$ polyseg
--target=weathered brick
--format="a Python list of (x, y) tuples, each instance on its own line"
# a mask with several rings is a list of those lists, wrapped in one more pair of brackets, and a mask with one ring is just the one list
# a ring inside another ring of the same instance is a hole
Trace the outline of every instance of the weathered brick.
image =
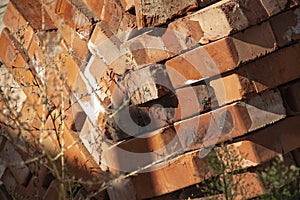
[(162, 40), (161, 35), (164, 30), (165, 29), (153, 29), (153, 30), (137, 36), (125, 42), (122, 46), (122, 48), (127, 48), (130, 52), (131, 50), (132, 57), (135, 61), (138, 66), (140, 65), (151, 64), (164, 60), (170, 57), (171, 56), (167, 51)]
[(244, 173), (235, 175), (231, 178), (233, 178), (233, 185), (236, 185), (237, 188), (232, 188), (233, 191), (232, 192), (236, 193), (235, 199), (238, 200), (238, 199), (251, 198), (261, 195), (265, 194), (266, 192), (266, 188), (264, 184), (259, 175), (255, 172), (246, 172)]
[(212, 90), (209, 86), (204, 83), (205, 84), (201, 84), (194, 86), (186, 87), (177, 89), (176, 92), (176, 97), (178, 101), (178, 105), (174, 108), (170, 108), (174, 114), (173, 113), (172, 118), (168, 119), (168, 121), (173, 122), (178, 121), (189, 118), (196, 115), (197, 114), (207, 111), (212, 108), (216, 107), (217, 103), (214, 97), (214, 94)]
[(2, 112), (1, 115), (1, 121), (6, 121), (4, 116), (9, 117), (6, 115), (10, 115), (8, 107), (12, 108), (18, 112), (21, 110), (23, 105), (27, 98), (25, 94), (21, 88), (16, 81), (15, 81), (13, 76), (6, 67), (6, 66), (3, 65), (0, 69), (0, 87), (3, 93), (3, 94), (6, 98), (12, 100), (10, 101), (9, 101), (4, 104), (5, 99), (1, 99), (1, 100), (3, 104), (1, 108)]
[(165, 1), (159, 0), (154, 1), (152, 0), (135, 0), (135, 9), (137, 17), (137, 24), (139, 28), (148, 27), (158, 26), (164, 24), (169, 20), (175, 17), (176, 16), (180, 16), (186, 14), (188, 10), (194, 9), (198, 7), (198, 4), (196, 0), (183, 1), (181, 0), (176, 1), (170, 0)]
[[(276, 87), (277, 86), (296, 79), (300, 77), (300, 70), (296, 67), (299, 63), (298, 54), (300, 50), (300, 45), (298, 42), (296, 45), (290, 46), (263, 58), (256, 61), (250, 64), (245, 66), (245, 69), (249, 78), (254, 86), (256, 90), (256, 92), (260, 92), (268, 88)], [(268, 75), (272, 74), (272, 76)]]
[(210, 112), (194, 117), (184, 121), (175, 123), (174, 126), (182, 144), (185, 149), (191, 149), (200, 148), (204, 146), (208, 146), (234, 138), (245, 134), (251, 131), (258, 129), (281, 119), (285, 117), (285, 110), (279, 91), (275, 90), (276, 91), (269, 91), (244, 102), (240, 102), (214, 110)]
[(23, 163), (23, 160), (20, 154), (17, 152), (12, 144), (8, 142), (6, 142), (4, 146), (0, 156), (2, 160), (6, 161), (6, 162), (12, 164), (8, 167), (18, 183), (19, 184), (26, 186), (28, 183), (29, 179), (31, 175), (29, 168)]
[(12, 2), (8, 3), (7, 9), (3, 18), (3, 22), (8, 29), (13, 33), (15, 38), (22, 44), (25, 49), (27, 49), (32, 39), (34, 32), (33, 28), (29, 25), (28, 25), (26, 20), (22, 15), (17, 9)]
[[(244, 29), (251, 25), (255, 25), (262, 21), (267, 19), (269, 16), (263, 5), (261, 1), (257, 0), (253, 1), (244, 0), (240, 1), (227, 0), (225, 1), (221, 1), (214, 4), (198, 11), (190, 15), (175, 21), (169, 24), (168, 29), (175, 30), (187, 36), (191, 39), (202, 44), (206, 44), (207, 43), (221, 38)], [(279, 9), (286, 9), (290, 7), (286, 8), (287, 7)], [(292, 5), (289, 6), (292, 7), (294, 6)]]
[(204, 46), (191, 50), (166, 62), (166, 66), (169, 71), (170, 78), (174, 87), (176, 88), (181, 86), (184, 84), (177, 75), (172, 75), (172, 71), (175, 70), (187, 80), (198, 80), (220, 74), (227, 71), (234, 69), (242, 63), (244, 63), (271, 52), (275, 50), (275, 39), (271, 28), (268, 22), (266, 22), (259, 25), (246, 29), (244, 32), (240, 32), (229, 37), (216, 41)]
[(272, 16), (280, 12), (285, 9), (285, 8), (293, 5), (294, 3), (295, 5), (295, 1), (291, 0), (278, 0), (274, 1), (270, 0), (260, 0), (262, 4), (267, 12), (269, 16)]
[(270, 23), (272, 27), (277, 43), (279, 47), (282, 47), (292, 42), (300, 39), (300, 10), (298, 7), (297, 9), (293, 9), (286, 12), (280, 14), (270, 19)]
[(123, 84), (121, 83), (124, 87), (130, 99), (132, 104), (136, 105), (144, 103), (158, 98), (166, 94), (171, 90), (172, 90), (172, 86), (168, 77), (165, 71), (165, 66), (157, 64), (155, 65), (150, 65), (138, 70), (129, 72), (125, 75)]
[(182, 188), (189, 186), (202, 181), (211, 176), (212, 169), (207, 166), (208, 159), (204, 158), (200, 159), (198, 156), (199, 151), (194, 151), (178, 157), (171, 160), (155, 166), (149, 169), (152, 171), (139, 174), (136, 176), (131, 177), (132, 182), (135, 188), (136, 193), (138, 199), (142, 199), (157, 196), (171, 192), (176, 190)]
[(286, 111), (287, 109), (287, 114), (291, 115), (298, 114), (300, 111), (300, 105), (298, 100), (300, 96), (299, 97), (300, 93), (299, 89), (300, 87), (300, 83), (298, 79), (297, 81), (287, 85), (280, 87), (280, 89), (283, 99), (285, 103)]
[[(136, 170), (141, 167), (146, 166), (154, 162), (156, 162), (176, 152), (181, 152), (182, 150), (179, 139), (176, 135), (175, 129), (169, 127), (165, 128), (162, 128), (158, 130), (146, 133), (147, 134), (140, 135), (135, 138), (118, 144), (111, 147), (103, 152), (107, 164), (110, 169), (114, 169), (122, 171), (132, 171)], [(139, 153), (143, 156), (138, 156)]]
[[(121, 42), (113, 33), (109, 28), (107, 24), (103, 22), (98, 22), (100, 23), (97, 23), (93, 32), (90, 40), (88, 45), (90, 50), (93, 55), (96, 55), (103, 59), (106, 64), (109, 65), (122, 55), (120, 50), (120, 46)], [(110, 52), (106, 51), (108, 46), (110, 49)]]
[(300, 165), (300, 148), (298, 148), (294, 150), (293, 149), (292, 154), (294, 159), (297, 166), (299, 167)]
[[(58, 5), (58, 9), (59, 7), (59, 2), (60, 1), (56, 0), (54, 1), (49, 1), (43, 2), (43, 7), (44, 5), (45, 11), (50, 15), (51, 19), (55, 25), (58, 29), (64, 39), (65, 40), (68, 47), (67, 49), (70, 50), (75, 53), (76, 57), (76, 62), (81, 65), (85, 59), (86, 59), (89, 54), (88, 45), (87, 45), (89, 37), (90, 32), (88, 31), (91, 31), (90, 26), (87, 30), (81, 29), (82, 32), (77, 32), (76, 28), (72, 28), (77, 26), (79, 22), (79, 24), (83, 21), (79, 20), (77, 23), (76, 21), (71, 24), (65, 22), (65, 19), (55, 12), (59, 12), (59, 10), (60, 9), (56, 10)], [(71, 13), (71, 17), (73, 16), (72, 20), (77, 20), (83, 16), (82, 13), (80, 16), (80, 11), (75, 11), (79, 13)], [(66, 18), (68, 18), (68, 12), (66, 12)], [(85, 18), (84, 22), (88, 23)], [(77, 19), (76, 17), (77, 15), (78, 17)]]
[(32, 68), (31, 64), (27, 55), (20, 46), (7, 29), (3, 29), (1, 36), (1, 40), (3, 47), (0, 51), (0, 57), (16, 80), (23, 90), (26, 95), (28, 100), (32, 103), (34, 103), (37, 105), (36, 109), (40, 111), (37, 113), (42, 113), (43, 110), (40, 95), (41, 91), (43, 87), (40, 81), (34, 78), (36, 74), (35, 70)]
[(122, 8), (117, 2), (113, 1), (109, 1), (101, 0), (102, 1), (94, 0), (83, 0), (83, 4), (84, 2), (88, 8), (98, 17), (98, 19), (110, 26), (111, 31), (115, 34), (119, 33), (123, 33), (135, 27), (135, 17), (129, 13), (125, 13)]
[(43, 200), (47, 200), (60, 199), (60, 198), (62, 194), (60, 194), (59, 185), (59, 183), (58, 182), (54, 180), (55, 181), (52, 181), (44, 196), (43, 195)]
[(109, 143), (104, 135), (98, 131), (88, 118), (86, 118), (86, 119), (81, 130), (79, 134), (79, 137), (86, 148), (93, 157), (93, 158), (97, 164), (98, 163), (103, 171), (106, 171), (107, 167), (106, 163), (101, 163), (104, 159), (103, 151), (104, 151), (109, 148)]
[(136, 199), (135, 189), (134, 188), (132, 183), (130, 179), (125, 179), (114, 183), (110, 186), (107, 189), (109, 197), (112, 200), (124, 199), (125, 200), (132, 200)]
[(220, 106), (221, 105), (234, 101), (242, 99), (250, 93), (256, 92), (257, 93), (261, 92), (267, 89), (276, 87), (280, 85), (296, 79), (300, 77), (300, 70), (296, 67), (299, 63), (298, 54), (300, 46), (299, 44), (296, 44), (280, 50), (246, 65), (239, 69), (234, 73), (215, 80), (211, 80), (210, 84), (214, 90), (216, 97)]
[(135, 3), (134, 0), (120, 0), (120, 2), (125, 11), (127, 11), (131, 10), (135, 7)]
[(5, 187), (8, 192), (8, 193), (13, 194), (15, 193), (16, 188), (18, 185), (18, 184), (11, 172), (10, 173), (9, 169), (6, 169), (3, 175), (2, 176), (1, 180), (5, 186)]

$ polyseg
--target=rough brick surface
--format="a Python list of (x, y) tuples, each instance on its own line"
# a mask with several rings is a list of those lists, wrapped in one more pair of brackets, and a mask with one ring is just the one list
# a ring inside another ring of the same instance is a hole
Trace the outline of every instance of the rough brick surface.
[(279, 46), (281, 47), (293, 41), (300, 39), (300, 9), (298, 8), (297, 8), (278, 15), (278, 16), (275, 17), (270, 19), (270, 23), (274, 32), (278, 45)]
[(189, 10), (197, 8), (198, 6), (197, 0), (190, 0), (186, 1), (182, 0), (164, 0), (166, 1), (160, 0), (135, 0), (135, 8), (137, 16), (137, 23), (139, 28), (148, 27), (158, 26), (159, 25), (164, 24), (169, 20), (176, 16), (179, 16), (184, 14)]
[(276, 52), (258, 60), (252, 63), (250, 63), (239, 69), (234, 73), (223, 77), (219, 79), (213, 80), (210, 83), (214, 90), (217, 99), (220, 105), (230, 102), (242, 99), (248, 94), (252, 92), (261, 92), (267, 89), (276, 87), (280, 85), (296, 79), (300, 77), (300, 72), (297, 66), (299, 62), (298, 55), (300, 45), (299, 43), (280, 50)]
[(22, 15), (12, 3), (9, 3), (7, 9), (3, 18), (3, 21), (6, 27), (8, 27), (10, 31), (14, 34), (15, 38), (17, 38), (20, 43), (22, 43), (25, 49), (28, 48), (29, 45), (32, 39), (34, 32), (32, 26), (28, 25), (26, 20)]

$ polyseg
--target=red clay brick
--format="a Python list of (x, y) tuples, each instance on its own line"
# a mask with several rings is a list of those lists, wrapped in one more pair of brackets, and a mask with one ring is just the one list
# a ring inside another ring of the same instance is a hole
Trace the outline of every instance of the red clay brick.
[(198, 7), (198, 4), (196, 0), (192, 0), (187, 2), (185, 1), (180, 0), (176, 1), (170, 0), (164, 1), (160, 0), (160, 1), (139, 0), (135, 0), (135, 9), (137, 17), (137, 22), (138, 28), (149, 27), (158, 26), (164, 24), (169, 20), (175, 17), (176, 16), (180, 16), (186, 14), (188, 10), (194, 9)]
[(300, 9), (298, 8), (296, 9), (290, 10), (286, 12), (280, 14), (270, 19), (270, 23), (272, 27), (277, 43), (279, 47), (282, 47), (293, 41), (299, 40), (300, 38)]
[(202, 47), (199, 47), (172, 59), (166, 62), (166, 66), (169, 72), (170, 78), (174, 87), (176, 88), (184, 85), (179, 76), (172, 74), (173, 70), (175, 70), (183, 76), (187, 80), (198, 80), (216, 75), (234, 69), (242, 63), (244, 63), (271, 52), (275, 50), (275, 39), (271, 28), (268, 22), (266, 22), (259, 25), (246, 29), (244, 32), (240, 32), (231, 36), (211, 43)]
[(167, 51), (164, 45), (162, 38), (160, 37), (161, 31), (165, 31), (160, 29), (159, 29), (155, 29), (151, 31), (150, 32), (139, 35), (125, 42), (122, 46), (124, 49), (124, 47), (131, 51), (133, 59), (134, 59), (137, 65), (139, 65), (152, 64), (166, 59), (170, 57), (171, 56)]
[(9, 2), (7, 8), (7, 9), (3, 18), (3, 22), (8, 29), (13, 33), (15, 38), (22, 44), (25, 49), (27, 49), (32, 39), (34, 32), (33, 28), (29, 25), (28, 25), (26, 20), (22, 15), (17, 9), (14, 5), (13, 3)]
[(300, 77), (300, 70), (296, 67), (299, 63), (298, 54), (300, 46), (299, 44), (296, 44), (280, 50), (260, 59), (259, 59), (252, 63), (250, 63), (239, 69), (234, 73), (212, 81), (210, 83), (214, 91), (219, 104), (220, 105), (234, 101), (242, 99), (250, 93), (254, 92), (258, 93), (263, 91), (267, 89), (276, 87), (280, 85), (296, 79)]
[[(168, 128), (162, 128), (158, 130), (147, 133), (130, 140), (120, 143), (111, 147), (103, 152), (107, 166), (111, 169), (117, 169), (129, 171), (133, 171), (138, 169), (139, 167), (144, 166), (159, 160), (166, 156), (178, 151), (182, 150), (179, 139), (176, 135), (176, 131), (172, 128), (166, 127)], [(137, 153), (144, 154), (143, 156), (138, 156)]]
[(1, 180), (5, 186), (6, 189), (10, 195), (14, 194), (17, 186), (18, 186), (18, 184), (12, 174), (9, 170), (10, 169), (6, 169), (4, 173), (1, 178)]
[[(300, 70), (296, 67), (299, 63), (298, 54), (300, 50), (300, 45), (299, 43), (292, 46), (282, 49), (275, 53), (265, 57), (250, 64), (245, 66), (245, 69), (249, 78), (254, 86), (256, 90), (256, 92), (260, 92), (268, 88), (276, 87), (277, 86), (296, 79), (300, 77)], [(270, 73), (273, 76), (269, 76)]]
[(58, 182), (54, 180), (55, 181), (52, 181), (48, 189), (43, 197), (43, 200), (49, 200), (60, 199), (60, 195), (61, 197), (60, 193), (59, 186)]
[(0, 157), (5, 161), (8, 163), (13, 164), (13, 165), (8, 167), (18, 183), (19, 184), (21, 184), (25, 186), (28, 184), (29, 178), (31, 174), (29, 169), (26, 165), (22, 164), (23, 162), (23, 160), (20, 154), (17, 152), (12, 144), (8, 142), (7, 141), (1, 153)]
[(210, 176), (211, 176), (212, 170), (207, 167), (207, 158), (201, 159), (198, 156), (199, 151), (194, 151), (179, 157), (153, 167), (151, 171), (149, 172), (139, 174), (136, 176), (131, 177), (132, 182), (135, 188), (138, 199), (142, 199), (157, 196), (177, 190), (202, 181)]
[(299, 89), (300, 87), (300, 83), (298, 79), (297, 81), (287, 85), (280, 87), (280, 89), (283, 99), (285, 103), (285, 106), (287, 110), (287, 114), (291, 115), (298, 114), (300, 111), (300, 105), (298, 100), (300, 97), (300, 93)]
[(269, 0), (260, 0), (262, 4), (267, 12), (269, 16), (272, 16), (279, 13), (280, 12), (284, 10), (288, 7), (291, 7), (298, 3), (294, 0), (279, 0), (275, 1)]
[(1, 41), (4, 47), (0, 51), (0, 57), (14, 77), (14, 78), (22, 88), (28, 99), (31, 103), (35, 103), (37, 106), (37, 110), (39, 110), (39, 113), (42, 113), (42, 107), (41, 100), (38, 94), (42, 87), (42, 83), (37, 80), (38, 85), (34, 85), (33, 82), (35, 80), (34, 76), (36, 73), (31, 67), (30, 63), (27, 62), (29, 59), (20, 46), (12, 36), (8, 30), (9, 29), (3, 29), (1, 36)]
[(111, 31), (115, 34), (119, 32), (120, 33), (126, 32), (127, 31), (135, 27), (135, 18), (132, 14), (125, 13), (120, 5), (113, 1), (108, 1), (100, 0), (102, 1), (94, 0), (83, 0), (83, 1), (86, 5), (99, 19), (105, 23), (110, 26)]
[[(255, 25), (262, 21), (267, 19), (269, 16), (262, 3), (259, 0), (253, 1), (244, 0), (240, 1), (227, 0), (225, 1), (221, 1), (214, 4), (183, 18), (169, 24), (168, 28), (179, 32), (185, 35), (191, 39), (202, 44), (206, 44), (207, 43), (221, 38), (244, 29), (251, 25)], [(295, 6), (292, 3), (288, 8)], [(286, 9), (286, 7), (284, 8), (278, 7), (278, 9)]]
[[(98, 22), (100, 23), (97, 23), (93, 32), (90, 40), (88, 45), (90, 50), (93, 55), (96, 55), (103, 59), (106, 64), (109, 65), (122, 55), (120, 50), (119, 47), (121, 43), (121, 41), (115, 36), (114, 35), (107, 24), (103, 22)], [(106, 51), (106, 50), (109, 45), (110, 48), (110, 52)]]
[(68, 24), (71, 28), (75, 29), (76, 31), (80, 36), (82, 38), (85, 40), (88, 40), (90, 35), (92, 31), (92, 23), (91, 23), (89, 18), (82, 13), (81, 10), (77, 9), (69, 0), (57, 0), (56, 3), (55, 12), (59, 17), (63, 19), (64, 23)]
[(31, 0), (24, 2), (21, 0), (11, 0), (10, 2), (14, 5), (17, 10), (22, 13), (22, 16), (27, 20), (25, 21), (29, 22), (29, 25), (33, 27), (34, 30), (51, 30), (56, 29), (56, 28), (51, 20), (49, 15), (46, 13), (42, 13), (42, 5), (39, 1)]
[(134, 8), (135, 7), (135, 3), (134, 0), (120, 0), (120, 2), (125, 11), (128, 11)]
[(89, 52), (87, 44), (87, 40), (90, 38), (86, 36), (87, 34), (88, 33), (84, 33), (84, 35), (80, 35), (69, 23), (65, 23), (65, 19), (60, 16), (56, 13), (56, 4), (59, 0), (55, 1), (49, 1), (44, 3), (44, 6), (46, 11), (57, 28), (66, 42), (68, 47), (67, 49), (70, 50), (75, 53), (76, 57), (76, 60), (78, 64), (82, 64), (83, 60), (84, 60), (88, 57)]
[(144, 103), (158, 98), (168, 93), (172, 88), (170, 81), (166, 73), (163, 65), (155, 64), (157, 65), (150, 65), (138, 70), (130, 72), (125, 75), (123, 84), (132, 104), (136, 105)]
[[(299, 148), (300, 144), (298, 139), (299, 135), (299, 134), (297, 130), (299, 129), (299, 123), (298, 123), (300, 116), (298, 115), (296, 116), (290, 117), (280, 121), (271, 126), (265, 128), (260, 130), (258, 130), (247, 136), (245, 136), (245, 139), (252, 141), (257, 141), (258, 139), (262, 142), (256, 142), (261, 144), (265, 147), (273, 150), (276, 145), (273, 144), (279, 143), (281, 147), (276, 150), (278, 152), (285, 154), (295, 149)], [(269, 135), (272, 135), (272, 138), (270, 139)]]
[(113, 185), (107, 188), (107, 189), (109, 197), (112, 200), (116, 200), (120, 199), (127, 200), (131, 200), (136, 199), (135, 189), (134, 188), (132, 183), (130, 179), (125, 179), (120, 181), (119, 181), (112, 184)]
[(204, 146), (208, 146), (234, 138), (245, 134), (249, 132), (265, 126), (281, 119), (285, 117), (285, 111), (281, 97), (279, 92), (275, 90), (276, 91), (269, 91), (244, 102), (240, 102), (218, 109), (212, 111), (189, 119), (184, 121), (175, 123), (174, 126), (176, 130), (183, 147), (186, 149), (191, 149), (200, 148)]

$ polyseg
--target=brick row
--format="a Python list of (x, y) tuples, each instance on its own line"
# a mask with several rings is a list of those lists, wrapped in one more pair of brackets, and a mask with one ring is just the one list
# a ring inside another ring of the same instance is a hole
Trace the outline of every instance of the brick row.
[(233, 33), (237, 32), (246, 28), (249, 26), (254, 25), (262, 21), (267, 19), (274, 14), (286, 9), (286, 7), (292, 7), (299, 4), (299, 2), (293, 1), (280, 1), (285, 6), (278, 5), (277, 1), (261, 1), (257, 0), (249, 2), (244, 0), (240, 1), (227, 0), (218, 2), (199, 11), (169, 24), (168, 27), (173, 30), (189, 36), (193, 40), (203, 44), (219, 39)]
[(62, 1), (56, 0), (58, 1), (49, 1), (43, 2), (43, 7), (44, 5), (46, 12), (50, 15), (51, 19), (60, 32), (66, 43), (68, 47), (67, 49), (75, 54), (76, 61), (79, 65), (83, 64), (89, 53), (87, 42), (91, 33), (92, 24), (90, 22), (88, 18), (84, 15), (74, 6), (68, 0)]
[[(202, 181), (214, 175), (214, 171), (207, 166), (209, 162), (208, 157), (201, 158), (201, 150), (194, 151), (196, 152), (187, 153), (164, 163), (155, 165), (148, 171), (139, 174), (130, 178), (137, 194), (137, 198), (147, 198), (157, 196), (177, 190)], [(271, 156), (275, 156), (279, 154), (285, 154), (299, 147), (299, 143), (296, 138), (300, 136), (297, 131), (299, 124), (299, 115), (281, 121), (273, 125), (253, 133), (245, 137), (255, 144), (254, 146), (249, 146), (249, 142), (243, 143), (239, 142), (235, 144), (241, 153), (243, 149), (251, 148), (252, 153), (244, 157), (246, 165), (243, 167), (253, 166), (253, 163), (258, 164), (254, 162), (264, 162), (271, 158)], [(259, 151), (262, 149), (268, 155), (265, 155)], [(275, 137), (272, 136), (275, 132)]]
[[(163, 128), (150, 132), (114, 146), (105, 151), (104, 154), (106, 161), (111, 168), (123, 167), (130, 171), (134, 170), (139, 166), (143, 166), (160, 159), (163, 156), (169, 155), (175, 152), (184, 152), (188, 150), (192, 150), (210, 146), (245, 134), (279, 120), (285, 117), (285, 109), (279, 91), (275, 90), (264, 93), (244, 102), (240, 102), (211, 111), (183, 121), (177, 122), (172, 126)], [(150, 155), (134, 159), (136, 163), (128, 163), (128, 157), (132, 156), (129, 152), (140, 153), (147, 153)]]
[(187, 80), (196, 81), (226, 72), (236, 68), (243, 63), (245, 63), (270, 53), (276, 50), (277, 46), (282, 47), (299, 38), (299, 33), (290, 27), (296, 27), (298, 17), (299, 9), (293, 9), (271, 18), (269, 21), (263, 23), (249, 28), (242, 32), (239, 32), (233, 35), (194, 49), (172, 59), (166, 62), (166, 66), (169, 72), (169, 75), (173, 85), (175, 88), (184, 86), (186, 84), (176, 76), (172, 74), (173, 70), (178, 73), (179, 73)]
[(229, 75), (225, 75), (218, 79), (210, 81), (210, 84), (213, 89), (219, 104), (222, 105), (230, 102), (239, 100), (243, 98), (251, 93), (259, 93), (267, 89), (273, 88), (299, 78), (299, 69), (296, 67), (299, 63), (298, 54), (300, 46), (299, 43), (293, 45), (280, 50), (260, 59), (259, 59), (252, 63), (247, 64), (233, 73)]

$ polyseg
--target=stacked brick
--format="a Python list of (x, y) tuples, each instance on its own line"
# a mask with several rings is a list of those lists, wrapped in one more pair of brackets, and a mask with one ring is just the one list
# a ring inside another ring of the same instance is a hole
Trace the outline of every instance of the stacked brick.
[(300, 71), (300, 9), (298, 0), (223, 0), (219, 1), (213, 0), (61, 0), (10, 0), (3, 21), (5, 25), (0, 37), (1, 81), (1, 93), (0, 106), (3, 111), (1, 116), (0, 157), (0, 179), (4, 185), (0, 187), (0, 198), (6, 199), (22, 197), (30, 199), (58, 199), (61, 194), (61, 182), (52, 169), (31, 159), (46, 154), (53, 158), (59, 155), (66, 165), (54, 162), (60, 171), (66, 169), (82, 186), (74, 195), (76, 199), (86, 198), (87, 194), (97, 191), (109, 177), (129, 174), (128, 178), (108, 183), (106, 190), (93, 197), (97, 199), (188, 199), (225, 198), (223, 193), (211, 196), (199, 193), (193, 196), (195, 188), (220, 174), (209, 166), (210, 154), (225, 154), (221, 144), (235, 151), (240, 162), (231, 164), (218, 155), (218, 160), (237, 167), (231, 170), (242, 171), (233, 175), (234, 182), (242, 178), (243, 186), (248, 187), (249, 193), (236, 195), (236, 199), (253, 198), (266, 193), (265, 185), (254, 169), (261, 170), (278, 156), (284, 156), (286, 165), (294, 164), (300, 167), (299, 136), (300, 105), (299, 101)]

